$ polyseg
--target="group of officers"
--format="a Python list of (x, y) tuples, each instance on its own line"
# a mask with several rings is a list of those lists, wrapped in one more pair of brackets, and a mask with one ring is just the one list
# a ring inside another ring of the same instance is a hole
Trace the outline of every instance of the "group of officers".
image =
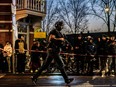
[(115, 65), (116, 49), (116, 43), (115, 36), (112, 35), (111, 37), (105, 36), (107, 35), (103, 35), (100, 37), (94, 38), (90, 36), (87, 36), (86, 38), (81, 35), (78, 35), (76, 40), (75, 38), (74, 47), (74, 53), (76, 54), (75, 58), (77, 65), (77, 74), (81, 75), (85, 74), (86, 75), (94, 75), (94, 70), (100, 70), (99, 73), (101, 76), (110, 75), (115, 75), (115, 69), (116, 63)]
[[(75, 44), (71, 45), (72, 44), (68, 43), (67, 44), (63, 46), (63, 52), (65, 53), (74, 54), (74, 60), (76, 63), (76, 71), (75, 71), (77, 75), (93, 75), (95, 74), (94, 71), (98, 71), (99, 72), (98, 74), (102, 76), (102, 77), (106, 75), (114, 76), (116, 72), (116, 58), (115, 60), (116, 56), (116, 39), (114, 35), (111, 35), (109, 38), (108, 36), (104, 34), (100, 37), (94, 38), (93, 37), (89, 35), (85, 37), (84, 38), (82, 34), (80, 34), (75, 36), (72, 42)], [(65, 57), (67, 56), (62, 56)], [(69, 59), (70, 61), (70, 56)]]

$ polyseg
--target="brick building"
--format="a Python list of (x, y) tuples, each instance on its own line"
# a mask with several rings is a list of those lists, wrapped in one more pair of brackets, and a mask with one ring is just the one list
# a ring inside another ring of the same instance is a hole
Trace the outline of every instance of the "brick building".
[[(45, 17), (46, 13), (46, 0), (0, 0), (0, 43), (2, 43), (4, 45), (6, 41), (11, 41), (13, 44), (13, 10), (16, 10), (15, 18), (18, 33), (16, 34), (23, 34), (25, 37), (25, 39), (27, 43), (28, 48), (29, 48), (33, 45), (32, 44), (34, 37), (34, 28), (37, 27), (41, 27), (41, 20)], [(13, 2), (16, 2), (14, 6)], [(15, 8), (16, 6), (16, 9)]]

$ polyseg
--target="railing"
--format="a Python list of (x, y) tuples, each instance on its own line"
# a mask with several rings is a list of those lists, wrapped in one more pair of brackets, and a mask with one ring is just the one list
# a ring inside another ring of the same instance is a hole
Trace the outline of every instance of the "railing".
[(46, 11), (46, 0), (16, 0), (17, 10), (25, 9), (34, 10), (32, 11), (37, 11), (45, 13)]

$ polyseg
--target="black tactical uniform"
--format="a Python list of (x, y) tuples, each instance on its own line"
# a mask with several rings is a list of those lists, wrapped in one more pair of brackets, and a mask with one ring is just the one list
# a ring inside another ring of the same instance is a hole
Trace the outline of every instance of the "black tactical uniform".
[[(106, 36), (104, 36), (103, 34), (102, 39), (100, 43), (100, 44), (99, 48), (100, 46), (99, 53), (99, 54), (103, 56), (100, 56), (101, 69), (100, 73), (101, 75), (103, 70), (104, 71), (106, 69), (107, 57), (106, 55), (108, 54), (108, 45), (107, 41)], [(98, 56), (99, 56), (99, 55), (98, 54)]]
[[(32, 80), (34, 84), (36, 84), (38, 76), (40, 76), (40, 74), (41, 74), (43, 70), (47, 69), (51, 62), (52, 62), (53, 58), (54, 60), (57, 64), (59, 69), (60, 70), (62, 75), (64, 79), (67, 84), (71, 82), (72, 81), (74, 80), (71, 78), (69, 79), (64, 69), (64, 64), (60, 56), (59, 57), (60, 48), (62, 47), (63, 43), (63, 41), (58, 39), (60, 38), (64, 38), (60, 31), (62, 28), (63, 22), (57, 22), (55, 26), (56, 28), (57, 29), (53, 29), (49, 34), (49, 38), (48, 43), (49, 41), (48, 50), (47, 57), (44, 63), (40, 69), (38, 71), (33, 77)], [(55, 38), (50, 38), (53, 37)]]
[[(116, 68), (115, 70), (116, 66), (115, 68), (116, 61), (116, 57), (114, 56), (113, 56), (109, 58), (109, 74), (108, 72), (109, 76), (111, 74), (115, 74), (116, 72)], [(110, 44), (108, 49), (109, 55), (116, 55), (116, 41), (112, 41)]]
[(83, 39), (81, 35), (77, 36), (82, 38), (81, 39), (77, 39), (79, 38), (75, 39), (74, 48), (74, 52), (76, 55), (74, 57), (76, 62), (77, 68), (76, 66), (77, 70), (77, 75), (84, 74), (84, 61), (85, 57), (82, 55), (86, 54), (84, 52), (84, 43)]
[(87, 53), (87, 57), (86, 61), (88, 66), (87, 69), (87, 75), (93, 75), (93, 73), (94, 65), (96, 61), (95, 57), (97, 50), (96, 45), (93, 41), (93, 39), (90, 39), (87, 43), (86, 51)]

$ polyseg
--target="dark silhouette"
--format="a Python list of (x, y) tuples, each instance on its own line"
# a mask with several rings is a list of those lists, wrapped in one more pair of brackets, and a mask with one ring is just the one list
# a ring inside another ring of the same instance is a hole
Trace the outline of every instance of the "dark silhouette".
[(48, 51), (46, 59), (43, 64), (42, 66), (38, 71), (32, 78), (32, 82), (35, 84), (36, 84), (38, 76), (40, 76), (43, 70), (47, 69), (50, 64), (52, 61), (52, 60), (56, 61), (54, 62), (57, 63), (59, 71), (60, 70), (66, 84), (67, 83), (68, 84), (73, 81), (73, 78), (68, 78), (68, 77), (65, 71), (64, 67), (64, 63), (62, 59), (59, 55), (60, 50), (62, 47), (64, 43), (65, 39), (64, 40), (64, 35), (60, 32), (63, 28), (63, 22), (61, 21), (59, 21), (55, 23), (55, 28), (54, 29), (50, 31), (48, 38), (48, 42), (49, 42), (47, 49), (47, 53)]

